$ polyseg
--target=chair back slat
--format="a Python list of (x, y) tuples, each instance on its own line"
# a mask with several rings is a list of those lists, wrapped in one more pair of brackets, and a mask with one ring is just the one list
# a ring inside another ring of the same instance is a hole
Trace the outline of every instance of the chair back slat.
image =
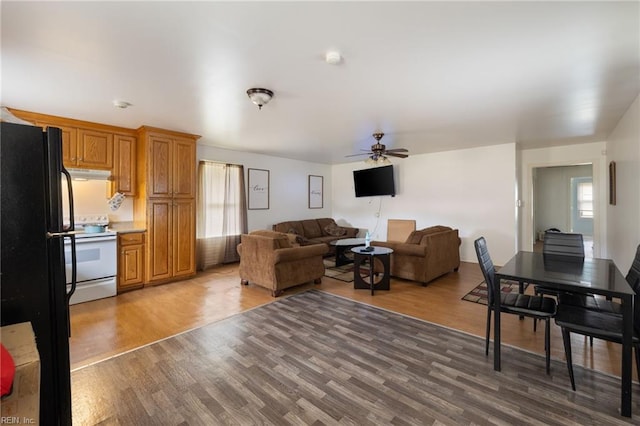
[(485, 238), (481, 237), (474, 241), (474, 245), (481, 270), (487, 286), (488, 295), (487, 296), (489, 306), (493, 306), (494, 297), (495, 267), (489, 254)]
[(585, 258), (584, 243), (582, 234), (555, 232), (546, 232), (543, 243), (543, 254), (570, 256)]
[(638, 245), (635, 256), (629, 271), (626, 277), (627, 282), (638, 292), (637, 286), (639, 285), (640, 275), (640, 245)]
[(634, 259), (626, 277), (625, 277), (627, 281), (636, 293), (634, 297), (634, 327), (636, 332), (640, 334), (640, 245), (638, 245)]

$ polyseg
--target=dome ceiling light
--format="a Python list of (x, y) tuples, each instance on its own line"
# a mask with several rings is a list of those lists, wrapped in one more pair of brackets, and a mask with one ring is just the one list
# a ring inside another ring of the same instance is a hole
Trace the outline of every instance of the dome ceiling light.
[(267, 89), (261, 88), (251, 88), (247, 90), (247, 94), (251, 101), (261, 109), (263, 105), (266, 105), (272, 98), (274, 94), (273, 91)]

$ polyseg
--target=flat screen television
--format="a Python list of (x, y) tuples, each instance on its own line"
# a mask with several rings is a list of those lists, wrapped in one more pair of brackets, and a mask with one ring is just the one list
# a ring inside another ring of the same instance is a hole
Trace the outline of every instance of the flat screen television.
[(394, 172), (392, 164), (387, 166), (377, 167), (366, 169), (353, 171), (355, 194), (356, 197), (382, 196), (388, 195), (395, 196)]

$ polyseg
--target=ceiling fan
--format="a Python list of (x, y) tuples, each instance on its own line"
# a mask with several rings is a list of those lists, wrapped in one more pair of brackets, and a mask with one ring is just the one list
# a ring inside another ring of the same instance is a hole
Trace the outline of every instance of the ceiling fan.
[(369, 155), (369, 157), (366, 161), (367, 163), (388, 164), (391, 162), (385, 157), (390, 156), (404, 158), (408, 158), (408, 150), (404, 148), (391, 149), (387, 150), (385, 145), (380, 143), (380, 141), (385, 134), (381, 132), (377, 132), (372, 135), (376, 141), (376, 143), (372, 145), (370, 151), (357, 154), (348, 155), (345, 157), (350, 157), (364, 155)]

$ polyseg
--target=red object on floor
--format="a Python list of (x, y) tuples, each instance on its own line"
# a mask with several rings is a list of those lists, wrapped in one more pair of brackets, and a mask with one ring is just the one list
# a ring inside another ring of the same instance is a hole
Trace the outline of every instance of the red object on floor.
[(0, 396), (4, 396), (10, 393), (11, 391), (15, 373), (15, 366), (14, 361), (11, 355), (1, 343), (0, 345)]

